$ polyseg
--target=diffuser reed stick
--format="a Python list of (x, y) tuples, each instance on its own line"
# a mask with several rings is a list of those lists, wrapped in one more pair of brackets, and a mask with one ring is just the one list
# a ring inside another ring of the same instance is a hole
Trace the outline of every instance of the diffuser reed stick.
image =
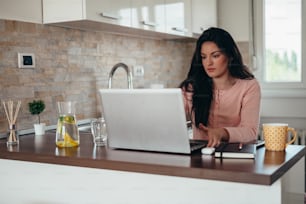
[(7, 144), (18, 144), (18, 137), (16, 134), (16, 124), (17, 118), (21, 105), (21, 101), (17, 101), (17, 103), (14, 111), (14, 103), (12, 100), (6, 101), (8, 102), (3, 101), (3, 104), (6, 116), (8, 121), (9, 127), (10, 132), (8, 137)]

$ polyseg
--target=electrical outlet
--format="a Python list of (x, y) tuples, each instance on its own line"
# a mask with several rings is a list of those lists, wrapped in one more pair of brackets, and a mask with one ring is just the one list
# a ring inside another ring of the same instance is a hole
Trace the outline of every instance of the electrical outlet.
[(141, 65), (137, 65), (133, 67), (133, 75), (136, 77), (143, 77), (144, 75), (144, 67)]
[(35, 55), (31, 53), (18, 53), (18, 68), (35, 68)]

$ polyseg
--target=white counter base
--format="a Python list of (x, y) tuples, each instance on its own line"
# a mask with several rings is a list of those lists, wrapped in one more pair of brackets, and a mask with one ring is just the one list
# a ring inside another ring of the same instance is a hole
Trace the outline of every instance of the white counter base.
[(275, 182), (270, 186), (199, 179), (157, 175), (90, 168), (68, 166), (0, 159), (0, 203), (29, 204), (95, 204), (101, 203), (122, 204), (130, 203), (162, 204), (184, 203), (193, 204), (205, 203), (212, 204), (228, 203), (243, 204), (288, 204), (304, 204), (304, 170), (305, 162), (304, 157), (298, 161), (283, 177)]

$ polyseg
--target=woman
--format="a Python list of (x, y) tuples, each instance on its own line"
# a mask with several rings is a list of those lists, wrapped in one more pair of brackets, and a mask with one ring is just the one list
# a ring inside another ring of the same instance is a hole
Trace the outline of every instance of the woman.
[(246, 143), (257, 139), (259, 122), (260, 102), (261, 96), (259, 84), (253, 75), (243, 63), (241, 55), (238, 48), (230, 34), (224, 30), (219, 28), (211, 28), (203, 32), (196, 43), (196, 47), (187, 79), (180, 85), (183, 91), (186, 113), (193, 123), (193, 135), (194, 139), (199, 139), (208, 140), (208, 147), (217, 147), (222, 141)]

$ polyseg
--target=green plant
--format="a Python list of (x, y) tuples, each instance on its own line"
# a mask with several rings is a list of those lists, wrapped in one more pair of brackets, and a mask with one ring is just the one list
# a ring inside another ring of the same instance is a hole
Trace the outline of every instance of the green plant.
[(38, 117), (38, 121), (40, 125), (40, 113), (42, 113), (43, 112), (45, 108), (45, 104), (44, 101), (40, 100), (33, 100), (33, 101), (28, 103), (29, 110), (32, 115), (37, 115)]

